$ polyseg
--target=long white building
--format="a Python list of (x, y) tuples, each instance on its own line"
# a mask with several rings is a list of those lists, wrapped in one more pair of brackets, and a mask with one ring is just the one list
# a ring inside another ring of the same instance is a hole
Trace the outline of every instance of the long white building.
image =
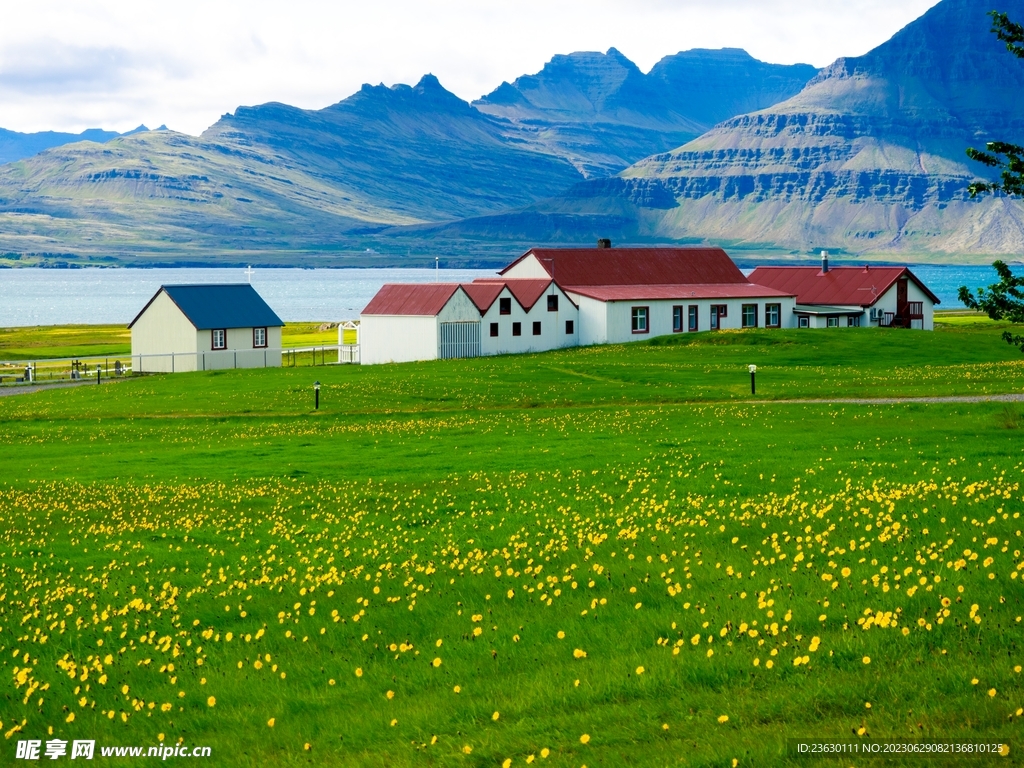
[(500, 276), (464, 284), (386, 284), (362, 312), (360, 328), (361, 361), (365, 364), (540, 351), (569, 346), (624, 342), (668, 334), (752, 328), (848, 327), (864, 324), (931, 329), (935, 297), (907, 268), (828, 268), (827, 259), (820, 270), (815, 267), (759, 268), (747, 279), (721, 248), (612, 248), (604, 240), (599, 248), (531, 249), (500, 272)]

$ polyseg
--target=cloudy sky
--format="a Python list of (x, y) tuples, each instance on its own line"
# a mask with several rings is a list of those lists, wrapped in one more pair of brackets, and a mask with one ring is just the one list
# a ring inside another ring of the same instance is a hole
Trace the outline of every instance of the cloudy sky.
[(838, 57), (862, 55), (934, 5), (936, 0), (340, 0), (163, 0), (5, 0), (0, 28), (0, 127), (22, 131), (55, 130), (76, 131), (94, 126), (123, 131), (142, 123), (197, 134), (235, 106), (279, 101), (307, 108), (322, 108), (351, 94), (363, 83), (415, 83), (424, 72), (433, 72), (448, 89), (469, 101), (520, 75), (537, 72), (553, 54), (616, 47), (646, 71), (661, 57), (690, 48), (742, 47), (763, 61), (825, 66)]

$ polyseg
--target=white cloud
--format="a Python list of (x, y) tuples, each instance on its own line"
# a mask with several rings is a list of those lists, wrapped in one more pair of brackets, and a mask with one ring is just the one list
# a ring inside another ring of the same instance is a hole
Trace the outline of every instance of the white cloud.
[(415, 83), (423, 73), (433, 72), (446, 87), (469, 101), (522, 74), (536, 72), (555, 53), (616, 47), (646, 71), (661, 57), (690, 48), (743, 47), (759, 59), (780, 63), (806, 62), (822, 67), (838, 57), (864, 54), (935, 4), (936, 0), (610, 0), (451, 0), (437, 1), (395, 0), (327, 2), (323, 0), (180, 0), (172, 4), (147, 0), (38, 0), (7, 5), (0, 31), (0, 126), (16, 130), (80, 130), (92, 126), (124, 130), (144, 122), (197, 134), (237, 105), (277, 101), (317, 109), (350, 95), (363, 83)]

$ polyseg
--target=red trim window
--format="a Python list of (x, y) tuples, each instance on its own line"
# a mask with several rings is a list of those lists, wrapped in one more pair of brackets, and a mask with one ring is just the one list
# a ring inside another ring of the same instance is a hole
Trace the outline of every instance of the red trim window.
[(521, 322), (512, 322), (512, 336), (522, 336), (522, 326)]
[(558, 294), (552, 295), (547, 295), (547, 311), (552, 312), (558, 312)]
[(565, 331), (568, 336), (574, 333), (574, 320), (565, 320)]
[(741, 324), (743, 328), (756, 328), (758, 325), (758, 306), (755, 304), (743, 304), (741, 308)]
[(765, 325), (769, 328), (779, 328), (781, 325), (781, 305), (777, 303), (765, 304)]
[(226, 341), (227, 337), (226, 329), (212, 329), (211, 334), (211, 350), (225, 350), (227, 347)]
[(492, 337), (499, 337), (499, 324), (492, 322), (489, 329), (490, 335)]
[(511, 315), (511, 298), (506, 297), (504, 298), (499, 298), (499, 315)]
[(265, 348), (268, 346), (267, 341), (267, 327), (253, 327), (253, 348)]
[(649, 332), (649, 307), (644, 306), (640, 307), (632, 307), (631, 314), (631, 329), (633, 334), (645, 334)]
[(683, 332), (683, 308), (680, 304), (672, 307), (672, 329), (674, 333)]
[(539, 336), (542, 332), (542, 326), (540, 321), (534, 321), (532, 327), (532, 332), (534, 336)]
[(694, 332), (698, 331), (698, 305), (688, 305), (688, 332)]
[(710, 326), (711, 330), (718, 330), (721, 326), (721, 320), (727, 316), (727, 305), (711, 305), (711, 319)]

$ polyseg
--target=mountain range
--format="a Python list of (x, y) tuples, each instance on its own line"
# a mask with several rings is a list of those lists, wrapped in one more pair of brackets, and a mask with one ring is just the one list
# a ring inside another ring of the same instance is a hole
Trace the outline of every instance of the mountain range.
[[(996, 138), (1012, 141), (1024, 134), (1024, 62), (1009, 55), (991, 33), (985, 0), (945, 0), (865, 56), (840, 59), (825, 69), (763, 63), (736, 49), (686, 51), (660, 60), (646, 75), (616, 49), (555, 56), (540, 72), (507, 82), (473, 103), (462, 101), (428, 74), (414, 86), (370, 86), (321, 111), (274, 103), (235, 109), (198, 137), (160, 131), (66, 144), (0, 167), (0, 254), (26, 262), (226, 263), (323, 264), (355, 258), (405, 263), (410, 252), (463, 257), (514, 250), (528, 244), (587, 241), (601, 235), (628, 242), (711, 241), (739, 248), (803, 251), (819, 248), (910, 259), (975, 258), (1019, 252), (1024, 244), (1024, 207), (1000, 196), (969, 201), (965, 186), (988, 170), (970, 165), (963, 149)], [(1003, 2), (1012, 18), (1024, 18), (1024, 0)]]
[[(97, 143), (104, 143), (120, 136), (149, 130), (144, 124), (124, 134), (100, 129), (88, 129), (76, 134), (48, 131), (29, 133), (21, 133), (0, 128), (0, 165), (16, 161), (39, 153), (47, 149), (71, 143), (86, 141)], [(166, 129), (166, 126), (161, 126), (159, 130)]]

